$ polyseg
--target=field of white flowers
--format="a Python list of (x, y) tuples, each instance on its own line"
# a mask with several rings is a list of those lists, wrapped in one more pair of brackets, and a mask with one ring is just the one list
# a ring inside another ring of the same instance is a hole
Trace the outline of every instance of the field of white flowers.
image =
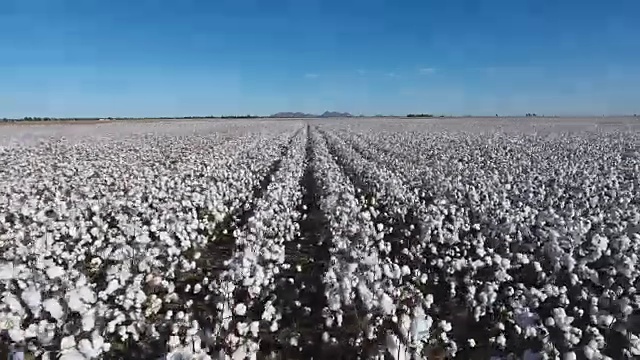
[(265, 120), (128, 122), (92, 124), (7, 125), (0, 128), (0, 353), (23, 351), (27, 358), (96, 359), (370, 359), (638, 359), (640, 353), (640, 122), (634, 118), (602, 119), (427, 119)]

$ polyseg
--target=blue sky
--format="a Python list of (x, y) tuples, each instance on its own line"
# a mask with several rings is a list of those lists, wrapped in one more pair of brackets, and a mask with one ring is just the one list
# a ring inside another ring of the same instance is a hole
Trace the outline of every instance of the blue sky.
[(640, 113), (640, 2), (636, 0), (508, 0), (440, 0), (436, 1), (346, 0), (165, 0), (0, 0), (0, 117), (47, 116), (163, 116), (221, 114), (268, 114), (280, 111), (320, 112), (330, 110), (369, 114), (421, 112), (452, 114), (519, 114), (530, 112), (567, 115)]

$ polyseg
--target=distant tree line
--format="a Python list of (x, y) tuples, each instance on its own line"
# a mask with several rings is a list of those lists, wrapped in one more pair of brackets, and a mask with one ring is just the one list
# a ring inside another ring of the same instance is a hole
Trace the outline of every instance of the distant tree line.
[(154, 117), (70, 117), (66, 118), (46, 117), (25, 117), (17, 119), (15, 118), (2, 118), (0, 121), (5, 122), (33, 121), (37, 122), (54, 121), (88, 121), (111, 120), (145, 120), (166, 119), (164, 120), (173, 119), (242, 119), (259, 118), (262, 116), (252, 115), (228, 115), (216, 116), (210, 115), (208, 116), (196, 116)]
[(432, 114), (407, 114), (407, 117), (411, 118), (415, 117), (426, 118), (431, 118), (435, 116)]
[(535, 113), (528, 113), (527, 112), (526, 117), (537, 117), (537, 114)]

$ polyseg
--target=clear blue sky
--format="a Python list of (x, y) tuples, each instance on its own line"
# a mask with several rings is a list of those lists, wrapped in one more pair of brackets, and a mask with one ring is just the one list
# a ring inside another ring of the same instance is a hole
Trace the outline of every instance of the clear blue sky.
[(280, 111), (318, 112), (332, 110), (364, 114), (422, 112), (454, 114), (518, 114), (528, 112), (564, 114), (601, 114), (640, 113), (640, 0), (440, 0), (434, 1), (366, 0), (197, 0), (0, 0), (0, 117), (47, 116), (138, 116), (228, 114), (268, 114)]

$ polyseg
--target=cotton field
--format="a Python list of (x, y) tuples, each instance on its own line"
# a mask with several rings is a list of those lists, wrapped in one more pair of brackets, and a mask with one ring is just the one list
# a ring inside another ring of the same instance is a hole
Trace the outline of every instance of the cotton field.
[(640, 355), (640, 122), (633, 118), (567, 119), (391, 119), (180, 121), (0, 126), (0, 324), (2, 353), (23, 352), (25, 358), (62, 359), (497, 359), (637, 359)]

